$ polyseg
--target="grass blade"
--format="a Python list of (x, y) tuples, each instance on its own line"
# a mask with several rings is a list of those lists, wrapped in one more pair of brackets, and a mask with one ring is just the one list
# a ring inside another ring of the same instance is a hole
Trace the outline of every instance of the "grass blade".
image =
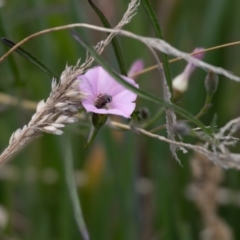
[[(118, 62), (121, 73), (123, 75), (127, 76), (127, 73), (123, 59), (123, 55), (121, 50), (120, 47), (119, 43), (116, 37), (115, 36), (112, 40), (111, 44), (112, 44), (117, 61)], [(95, 12), (98, 16), (102, 23), (104, 27), (108, 28), (112, 28), (106, 17), (104, 15), (91, 0), (88, 0), (89, 3)]]
[[(144, 7), (146, 11), (152, 25), (155, 32), (155, 34), (159, 39), (163, 39), (163, 37), (161, 29), (154, 11), (149, 1), (150, 0), (142, 0), (143, 4)], [(171, 76), (170, 69), (167, 56), (166, 54), (162, 53), (162, 59), (164, 71), (169, 89), (171, 93), (172, 96), (172, 81)]]
[[(23, 49), (23, 48), (20, 47), (15, 50), (15, 51), (23, 57), (25, 58), (39, 68), (46, 73), (52, 77), (59, 79), (57, 78), (60, 78), (56, 75), (47, 67), (40, 61), (30, 53)], [(9, 47), (11, 48), (16, 45), (15, 43), (8, 39), (2, 36), (1, 41), (4, 43)]]
[(84, 220), (82, 211), (79, 198), (78, 197), (77, 188), (75, 183), (74, 174), (73, 169), (74, 171), (73, 164), (73, 157), (71, 151), (71, 146), (69, 141), (65, 135), (63, 144), (64, 146), (65, 147), (61, 149), (64, 149), (63, 158), (65, 174), (65, 178), (70, 197), (72, 205), (75, 220), (77, 224), (79, 231), (82, 236), (83, 240), (89, 240), (89, 236), (87, 228)]
[[(15, 60), (12, 55), (8, 59), (9, 66), (14, 79), (14, 85), (18, 86), (23, 86), (23, 83), (20, 77), (19, 71)], [(6, 30), (7, 30), (5, 24), (6, 26), (6, 21), (4, 21), (3, 11), (0, 7), (0, 35), (6, 35), (8, 34)], [(5, 47), (6, 49), (6, 46)]]

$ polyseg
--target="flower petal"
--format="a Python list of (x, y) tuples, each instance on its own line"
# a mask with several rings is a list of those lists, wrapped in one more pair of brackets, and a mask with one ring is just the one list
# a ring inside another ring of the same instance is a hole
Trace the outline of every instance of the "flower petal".
[[(137, 96), (138, 95), (134, 93), (127, 89), (126, 89), (122, 91), (113, 97), (113, 101), (112, 102), (113, 104), (124, 103), (130, 103), (136, 100)], [(111, 105), (112, 107), (112, 104)]]
[[(106, 93), (112, 96), (112, 97), (119, 93), (120, 92), (126, 89), (124, 86), (119, 83), (103, 68), (99, 66), (91, 70), (97, 69), (98, 71), (98, 82), (97, 80), (98, 89), (97, 93), (100, 94), (104, 94)], [(131, 79), (125, 76), (120, 75), (125, 81), (137, 87), (139, 87), (138, 86), (133, 79)], [(89, 71), (91, 71), (90, 69)]]
[(80, 75), (81, 76), (78, 76), (79, 81), (80, 79), (80, 88), (82, 92), (86, 93), (86, 95), (91, 96), (95, 98), (97, 96), (96, 89), (94, 82), (94, 81), (89, 78), (88, 78), (84, 75)]
[[(124, 80), (132, 85), (137, 88), (139, 88), (139, 85), (132, 79), (122, 75), (120, 75)], [(115, 80), (113, 81), (116, 81), (116, 85), (117, 85), (121, 86), (119, 88), (121, 87), (121, 91), (122, 91), (126, 90), (127, 88), (119, 83)], [(112, 96), (114, 96), (120, 92), (120, 91), (116, 92), (118, 91), (112, 91)], [(129, 90), (127, 91), (132, 91), (130, 90)]]
[(143, 69), (144, 68), (144, 64), (143, 60), (139, 59), (135, 61), (134, 61), (131, 66), (128, 72), (128, 76), (132, 78), (135, 78), (133, 77), (131, 76), (137, 73)]
[(79, 76), (78, 79), (80, 79), (81, 83), (80, 81), (80, 88), (81, 92), (82, 92), (86, 95), (84, 100), (82, 100), (82, 102), (86, 102), (86, 101), (92, 104), (94, 104), (96, 97), (94, 93), (93, 95), (93, 88), (91, 84), (85, 76)]
[(100, 71), (99, 67), (95, 67), (93, 68), (92, 68), (86, 72), (84, 76), (86, 77), (86, 81), (88, 82), (88, 85), (90, 89), (92, 94), (96, 97), (98, 96), (99, 92), (98, 90), (99, 86), (98, 87), (99, 79)]
[(127, 118), (131, 118), (130, 117), (136, 106), (136, 103), (130, 103), (126, 104), (121, 104), (117, 105), (117, 108), (110, 109), (108, 110), (109, 114), (114, 114), (122, 116)]
[(92, 112), (102, 114), (108, 114), (108, 110), (103, 108), (104, 109), (99, 109), (94, 106), (94, 105), (87, 102), (82, 102), (83, 107), (85, 108), (87, 112)]
[(93, 105), (85, 102), (84, 104), (84, 102), (82, 103), (87, 112), (92, 112), (100, 114), (112, 114), (122, 116), (126, 118), (130, 118), (131, 115), (135, 108), (136, 103), (132, 103), (125, 105), (118, 105), (118, 108), (104, 109), (99, 109), (97, 108)]

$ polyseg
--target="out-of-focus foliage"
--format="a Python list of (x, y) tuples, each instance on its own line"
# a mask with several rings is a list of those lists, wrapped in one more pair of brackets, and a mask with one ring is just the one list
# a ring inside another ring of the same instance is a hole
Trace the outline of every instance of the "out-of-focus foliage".
[[(118, 132), (105, 127), (101, 130), (92, 146), (87, 149), (83, 147), (88, 135), (89, 127), (78, 122), (67, 127), (63, 136), (46, 135), (33, 141), (10, 161), (0, 167), (0, 239), (33, 240), (60, 240), (81, 239), (73, 215), (72, 208), (64, 177), (63, 153), (66, 139), (71, 142), (71, 149), (74, 161), (76, 181), (86, 223), (92, 240), (114, 239), (118, 240), (149, 239), (173, 240), (178, 239), (200, 239), (200, 233), (204, 228), (204, 222), (196, 204), (187, 197), (186, 190), (192, 181), (191, 161), (193, 153), (179, 154), (183, 167), (179, 166), (172, 157), (167, 144), (129, 132)], [(151, 0), (159, 20), (165, 40), (183, 51), (190, 52), (196, 47), (209, 47), (240, 40), (240, 24), (239, 20), (240, 4), (239, 0), (198, 0)], [(50, 1), (26, 0), (22, 1), (2, 0), (0, 4), (0, 37), (7, 37), (16, 43), (31, 34), (44, 29), (71, 23), (84, 22), (101, 26), (101, 22), (89, 5), (87, 0), (62, 0)], [(51, 78), (18, 54), (14, 53), (0, 65), (0, 91), (21, 99), (37, 101), (47, 97), (50, 91)], [(85, 59), (86, 51), (72, 38), (70, 31), (60, 31), (41, 36), (27, 43), (22, 47), (41, 60), (56, 74), (60, 75), (66, 64), (74, 65), (79, 58)], [(218, 89), (213, 97), (213, 106), (202, 119), (206, 125), (210, 124), (216, 112), (219, 126), (240, 115), (239, 100), (240, 85), (220, 76)], [(27, 123), (33, 112), (19, 107), (2, 105), (0, 100), (0, 149), (4, 150), (13, 131)], [(179, 105), (194, 114), (198, 113), (205, 101), (204, 80), (206, 73), (198, 69), (193, 75), (188, 90), (180, 100)], [(207, 62), (227, 69), (239, 75), (240, 47), (236, 46), (208, 52), (204, 58)], [(151, 54), (141, 43), (124, 37), (119, 39), (127, 69), (136, 58), (142, 58), (147, 66), (155, 64)], [(236, 239), (240, 239), (240, 230), (238, 226), (240, 219), (240, 205), (233, 202), (228, 205), (219, 205), (218, 214), (229, 226)], [(112, 26), (118, 23), (128, 5), (128, 1), (101, 0), (95, 2), (108, 19)], [(126, 29), (145, 36), (155, 36), (143, 6), (140, 6), (138, 12)], [(162, 96), (157, 70), (138, 76), (137, 81), (142, 88), (155, 94)], [(223, 186), (232, 191), (240, 191), (240, 172), (233, 170), (223, 171)], [(80, 36), (93, 45), (106, 36), (105, 33), (84, 29), (77, 29)], [(103, 55), (113, 68), (119, 71), (112, 47), (108, 46)], [(137, 109), (147, 107), (152, 116), (160, 107), (138, 98)], [(178, 75), (184, 67), (185, 62), (178, 62), (170, 65), (172, 77)], [(0, 53), (1, 57), (8, 49), (0, 43)]]

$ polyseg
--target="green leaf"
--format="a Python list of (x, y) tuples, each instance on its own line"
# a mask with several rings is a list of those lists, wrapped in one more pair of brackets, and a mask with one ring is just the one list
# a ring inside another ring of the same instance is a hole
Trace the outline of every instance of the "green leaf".
[[(23, 48), (20, 47), (15, 50), (15, 51), (32, 63), (46, 73), (52, 77), (59, 79), (57, 78), (60, 78), (56, 75), (47, 67), (40, 61), (30, 53), (23, 49)], [(1, 41), (11, 48), (16, 45), (15, 43), (8, 39), (2, 36)]]
[[(121, 73), (123, 75), (127, 76), (127, 73), (123, 59), (123, 55), (121, 50), (120, 47), (119, 43), (116, 37), (114, 37), (111, 44), (112, 44), (116, 58), (118, 62)], [(88, 0), (89, 3), (93, 9), (100, 19), (104, 27), (108, 28), (112, 28), (106, 17), (104, 15), (91, 0)], [(109, 36), (109, 33), (108, 34)]]
[[(149, 1), (150, 0), (142, 0), (143, 4), (144, 7), (146, 11), (152, 25), (154, 29), (155, 33), (155, 34), (159, 39), (163, 39), (163, 37), (162, 32), (155, 13)], [(167, 83), (172, 96), (173, 96), (172, 89), (172, 81), (171, 76), (170, 69), (167, 56), (166, 54), (162, 53), (162, 60), (163, 64), (164, 72), (166, 76)]]
[(190, 113), (184, 109), (181, 108), (173, 104), (167, 102), (155, 96), (135, 87), (129, 83), (127, 82), (108, 65), (105, 60), (102, 59), (98, 54), (92, 47), (92, 46), (87, 43), (82, 39), (79, 38), (78, 40), (82, 45), (82, 46), (86, 48), (88, 52), (92, 54), (92, 55), (99, 64), (115, 79), (121, 84), (132, 91), (136, 93), (141, 97), (154, 103), (163, 105), (164, 106), (174, 110), (175, 111), (183, 117), (194, 123), (202, 129), (205, 133), (209, 135), (210, 133), (209, 129), (208, 129), (204, 126), (202, 122), (197, 119)]

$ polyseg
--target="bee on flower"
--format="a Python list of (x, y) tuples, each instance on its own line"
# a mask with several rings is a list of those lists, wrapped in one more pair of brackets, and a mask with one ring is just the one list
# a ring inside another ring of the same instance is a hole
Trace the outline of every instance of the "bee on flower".
[[(83, 106), (87, 112), (92, 112), (98, 114), (110, 114), (122, 116), (129, 119), (136, 106), (135, 101), (137, 97), (137, 94), (128, 89), (116, 81), (105, 69), (100, 66), (96, 66), (88, 70), (85, 74), (78, 76), (78, 78), (80, 81), (80, 88), (86, 95), (85, 99), (81, 101)], [(139, 87), (137, 83), (131, 78), (125, 76), (121, 76), (124, 80), (132, 85), (137, 88)], [(131, 74), (139, 70), (139, 66), (141, 69), (142, 63), (140, 62), (136, 62), (136, 66), (132, 66)]]

